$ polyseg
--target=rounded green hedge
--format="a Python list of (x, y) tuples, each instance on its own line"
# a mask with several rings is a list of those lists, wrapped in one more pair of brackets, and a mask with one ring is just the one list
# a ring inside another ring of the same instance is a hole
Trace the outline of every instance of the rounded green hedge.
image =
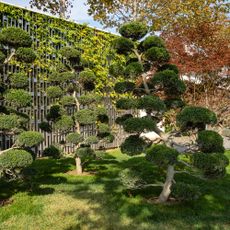
[(51, 157), (55, 159), (59, 159), (61, 156), (61, 150), (57, 147), (54, 145), (50, 145), (49, 147), (45, 148), (43, 152), (43, 156)]
[(73, 96), (65, 96), (61, 98), (60, 102), (62, 106), (74, 106), (76, 104), (75, 100)]
[(48, 77), (48, 81), (51, 82), (64, 83), (68, 81), (71, 81), (76, 79), (76, 74), (69, 71), (64, 71), (66, 72), (59, 72), (61, 73), (55, 72), (51, 73)]
[(149, 144), (145, 142), (145, 140), (140, 137), (138, 136), (140, 135), (132, 135), (128, 137), (127, 137), (123, 143), (121, 144), (120, 149), (123, 154), (126, 154), (130, 156), (138, 155), (144, 152), (148, 145)]
[(113, 76), (113, 77), (117, 77), (125, 75), (124, 74), (124, 70), (125, 70), (123, 65), (122, 64), (118, 62), (119, 63), (114, 63), (109, 66), (109, 74)]
[(19, 123), (19, 117), (17, 115), (13, 114), (5, 115), (7, 114), (0, 114), (0, 130), (7, 130), (7, 131), (12, 129), (16, 127), (18, 127)]
[(38, 126), (41, 130), (49, 133), (52, 132), (52, 126), (47, 122), (40, 122), (42, 123), (38, 124)]
[(83, 136), (79, 133), (69, 133), (66, 137), (66, 141), (69, 143), (75, 144), (76, 145), (80, 143), (84, 140)]
[(155, 47), (164, 48), (165, 46), (164, 42), (160, 37), (156, 36), (148, 36), (142, 43), (142, 48), (143, 46), (144, 50), (147, 50), (153, 47)]
[(95, 153), (93, 149), (89, 147), (82, 147), (78, 148), (75, 152), (75, 157), (78, 157), (82, 159), (80, 160), (84, 160), (83, 161), (85, 160), (92, 159), (95, 157)]
[(225, 150), (223, 146), (223, 139), (221, 135), (214, 131), (208, 130), (205, 130), (198, 132), (198, 135), (197, 142), (199, 146), (201, 151), (205, 153), (224, 153)]
[(54, 127), (55, 129), (60, 131), (62, 132), (66, 132), (72, 128), (73, 128), (74, 124), (73, 118), (72, 117), (67, 115), (65, 115), (61, 116), (56, 122), (55, 120)]
[(88, 109), (83, 109), (78, 111), (77, 111), (75, 115), (77, 121), (82, 125), (89, 125), (95, 123), (97, 120), (97, 113), (95, 111)]
[(170, 58), (170, 56), (168, 52), (165, 48), (153, 47), (149, 49), (145, 52), (145, 57), (150, 61), (160, 63), (168, 62)]
[(154, 145), (147, 149), (146, 154), (146, 159), (151, 162), (159, 166), (160, 167), (166, 167), (169, 165), (173, 165), (177, 163), (177, 158), (179, 154), (180, 153), (176, 150), (172, 148), (166, 146), (166, 145), (161, 144), (159, 145)]
[(130, 40), (126, 38), (122, 37), (118, 38), (113, 41), (114, 50), (115, 49), (118, 54), (123, 54), (125, 55), (132, 51), (132, 50), (134, 47), (134, 43)]
[(33, 50), (32, 48), (27, 48), (22, 47), (18, 48), (15, 55), (17, 60), (21, 62), (30, 63), (34, 62), (37, 57), (37, 56)]
[(11, 85), (16, 88), (26, 88), (24, 87), (28, 86), (29, 83), (27, 74), (23, 72), (18, 72), (20, 73), (14, 73), (8, 77), (10, 77), (10, 79)]
[(133, 40), (138, 40), (145, 36), (148, 32), (148, 28), (147, 25), (146, 25), (141, 22), (133, 21), (135, 22), (130, 22), (125, 24), (120, 27), (119, 32), (123, 37), (132, 39)]
[(177, 74), (179, 74), (179, 70), (177, 66), (173, 64), (165, 64), (161, 66), (158, 68), (158, 71), (171, 70), (175, 72)]
[(115, 84), (114, 89), (115, 92), (121, 94), (128, 92), (132, 92), (133, 91), (135, 87), (135, 83), (127, 81), (123, 81), (125, 82), (119, 82)]
[(180, 127), (184, 129), (187, 128), (198, 128), (203, 129), (205, 128), (205, 124), (214, 124), (217, 122), (217, 118), (215, 113), (206, 108), (193, 106), (186, 106), (177, 116), (177, 122)]
[(63, 90), (58, 86), (49, 86), (46, 90), (47, 97), (51, 98), (55, 99), (53, 98), (58, 98), (62, 97), (63, 93)]
[(89, 105), (94, 103), (98, 103), (101, 102), (102, 98), (102, 97), (96, 94), (92, 93), (88, 93), (84, 95), (81, 95), (78, 99), (79, 103), (82, 105)]
[(79, 63), (80, 61), (80, 55), (81, 57), (79, 50), (76, 49), (72, 47), (64, 47), (60, 49), (60, 54), (70, 61), (70, 62), (75, 63)]
[(0, 155), (0, 168), (4, 170), (8, 170), (21, 169), (26, 167), (32, 164), (33, 160), (33, 159), (32, 155), (28, 152), (24, 150), (18, 149), (12, 149)]
[(119, 99), (116, 103), (116, 108), (119, 109), (125, 109), (123, 110), (133, 109), (137, 108), (137, 103), (139, 102), (135, 99), (131, 98), (123, 98)]
[(96, 144), (100, 141), (99, 140), (97, 136), (91, 136), (87, 137), (85, 141), (84, 141), (86, 145), (89, 145)]
[(63, 110), (62, 112), (62, 109), (60, 105), (52, 105), (49, 110), (49, 111), (46, 116), (46, 118), (48, 121), (52, 120), (50, 121), (54, 121), (60, 118), (62, 114)]
[(45, 140), (44, 139), (44, 138), (42, 134), (38, 132), (34, 131), (26, 131), (22, 132), (22, 133), (18, 135), (17, 139), (17, 143), (21, 146), (29, 147), (33, 147), (38, 145)]
[(124, 73), (127, 77), (134, 78), (142, 74), (144, 70), (142, 64), (138, 62), (133, 62), (129, 64), (128, 64), (125, 69)]

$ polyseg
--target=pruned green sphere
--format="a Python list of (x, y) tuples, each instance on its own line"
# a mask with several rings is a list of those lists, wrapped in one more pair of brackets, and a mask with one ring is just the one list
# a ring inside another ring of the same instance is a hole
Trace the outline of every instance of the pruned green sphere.
[(97, 136), (91, 136), (87, 137), (85, 141), (84, 140), (85, 144), (89, 145), (96, 144), (100, 141), (99, 140)]
[(54, 99), (54, 98), (58, 98), (62, 97), (63, 93), (63, 90), (58, 86), (49, 86), (46, 90), (47, 97)]
[(97, 115), (95, 111), (88, 109), (82, 109), (77, 112), (75, 116), (77, 121), (82, 125), (87, 125), (94, 124), (97, 120)]
[(133, 115), (131, 114), (125, 114), (121, 116), (116, 118), (115, 122), (117, 123), (115, 124), (123, 125), (123, 124), (127, 119), (132, 118), (133, 118)]
[(115, 84), (114, 89), (116, 93), (122, 94), (128, 92), (132, 92), (135, 88), (135, 83), (127, 81), (123, 81), (125, 82), (119, 82)]
[(126, 132), (131, 133), (136, 133), (134, 132), (140, 133), (146, 131), (154, 131), (156, 129), (156, 125), (155, 121), (151, 118), (147, 117), (143, 117), (141, 118), (130, 118), (124, 121), (123, 123), (123, 127)]
[(72, 47), (63, 47), (62, 49), (61, 47), (60, 54), (63, 56), (71, 62), (75, 63), (79, 63), (80, 61), (80, 52), (76, 49)]
[(50, 108), (48, 113), (47, 114), (46, 118), (49, 122), (49, 120), (54, 121), (60, 118), (63, 112), (61, 106), (59, 105), (52, 105)]
[(37, 57), (37, 56), (33, 50), (32, 48), (27, 48), (22, 47), (18, 48), (15, 55), (17, 60), (21, 62), (30, 63), (34, 62)]
[(206, 124), (214, 124), (217, 122), (217, 118), (215, 113), (206, 108), (193, 106), (186, 106), (177, 116), (177, 122), (180, 127), (184, 129), (189, 128), (195, 128), (204, 129)]
[(177, 66), (173, 64), (165, 64), (158, 68), (158, 71), (171, 70), (175, 72), (177, 74), (179, 74), (179, 70)]
[(69, 143), (75, 144), (76, 145), (83, 141), (84, 140), (83, 136), (79, 133), (69, 133), (66, 137), (66, 141)]
[(134, 21), (136, 22), (130, 22), (125, 24), (120, 27), (119, 32), (123, 37), (132, 39), (133, 40), (138, 40), (144, 37), (148, 32), (148, 28), (146, 24), (140, 22)]
[(116, 103), (116, 108), (118, 109), (122, 109), (126, 110), (129, 109), (133, 109), (137, 108), (137, 103), (139, 102), (135, 99), (131, 98), (123, 98), (119, 99)]
[(148, 37), (143, 41), (142, 46), (144, 49), (145, 50), (147, 50), (153, 47), (155, 47), (164, 48), (165, 46), (164, 42), (160, 37), (156, 36), (150, 36)]
[(98, 115), (96, 116), (103, 115), (107, 115), (107, 108), (103, 106), (99, 106), (101, 107), (98, 106), (97, 108), (94, 109), (96, 114)]
[(126, 38), (122, 37), (115, 39), (114, 42), (114, 48), (118, 54), (125, 54), (125, 55), (131, 52), (134, 47), (134, 45), (132, 41)]
[(39, 129), (40, 129), (45, 132), (49, 132), (48, 133), (52, 132), (52, 126), (47, 122), (42, 122), (38, 125)]
[(93, 159), (95, 157), (95, 153), (93, 149), (89, 147), (82, 147), (78, 148), (75, 152), (75, 156), (81, 158), (82, 160)]
[(8, 77), (10, 77), (10, 79), (11, 85), (16, 88), (26, 88), (24, 87), (28, 86), (29, 83), (27, 74), (23, 72), (18, 72), (20, 73), (14, 73)]
[(106, 134), (110, 133), (110, 128), (108, 124), (107, 124), (102, 123), (98, 124), (98, 133), (101, 134)]
[(133, 62), (129, 64), (128, 64), (126, 68), (125, 67), (125, 72), (124, 72), (127, 77), (135, 78), (136, 77), (142, 74), (144, 70), (142, 64), (138, 62)]
[(8, 45), (15, 48), (22, 47), (31, 47), (32, 43), (32, 39), (29, 34), (25, 31), (19, 28), (13, 27), (9, 27), (7, 28), (3, 28), (1, 32), (0, 33), (0, 42), (4, 44), (4, 45)]
[(62, 106), (74, 106), (76, 104), (75, 100), (73, 96), (65, 96), (61, 98), (60, 102)]
[(147, 149), (146, 154), (146, 159), (151, 162), (159, 166), (160, 167), (166, 167), (169, 165), (173, 165), (177, 163), (177, 158), (179, 154), (179, 152), (178, 151), (163, 144), (159, 144), (161, 145), (154, 145)]
[(125, 139), (125, 141), (121, 144), (120, 149), (123, 154), (126, 154), (130, 156), (138, 155), (144, 152), (148, 145), (148, 143), (147, 143), (138, 135), (132, 135)]
[(91, 70), (86, 70), (82, 71), (79, 75), (79, 78), (78, 78), (80, 82), (94, 81), (96, 78), (96, 77), (93, 71)]
[(2, 114), (0, 114), (0, 130), (7, 130), (7, 131), (17, 127), (19, 124), (19, 119), (17, 115), (13, 114), (8, 115)]
[(223, 146), (223, 139), (221, 135), (214, 131), (208, 130), (205, 130), (198, 132), (198, 135), (197, 142), (199, 146), (201, 151), (205, 153), (224, 153), (225, 150)]
[(48, 76), (48, 81), (50, 82), (63, 83), (67, 81), (71, 81), (75, 79), (76, 79), (76, 77), (75, 73), (73, 73), (69, 71), (64, 71), (66, 72), (59, 72), (61, 73), (55, 72), (54, 72)]
[(81, 95), (78, 99), (79, 103), (82, 105), (89, 105), (94, 103), (98, 103), (101, 102), (102, 98), (102, 97), (96, 94), (92, 93), (88, 93), (84, 95)]
[(40, 132), (32, 131), (25, 131), (21, 133), (17, 138), (17, 143), (21, 146), (29, 147), (33, 147), (38, 145), (42, 142), (44, 141), (44, 137), (43, 136)]
[(61, 156), (61, 151), (59, 147), (58, 149), (58, 147), (54, 145), (50, 145), (49, 147), (45, 148), (43, 152), (43, 156), (51, 157), (55, 159), (59, 159)]
[(145, 55), (147, 59), (148, 60), (153, 62), (162, 63), (168, 62), (170, 58), (170, 56), (168, 52), (165, 48), (153, 47), (149, 49), (145, 52)]
[(60, 131), (62, 132), (66, 132), (70, 130), (72, 127), (73, 129), (74, 123), (73, 118), (70, 116), (64, 115), (60, 117), (61, 118), (57, 120), (54, 125), (55, 129)]
[(109, 74), (113, 76), (113, 77), (117, 77), (125, 75), (124, 74), (124, 66), (120, 63), (115, 63), (109, 66)]

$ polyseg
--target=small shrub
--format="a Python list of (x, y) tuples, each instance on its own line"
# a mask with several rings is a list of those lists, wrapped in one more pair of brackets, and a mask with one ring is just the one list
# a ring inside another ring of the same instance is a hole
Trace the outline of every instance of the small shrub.
[(29, 147), (33, 147), (39, 145), (42, 141), (43, 143), (44, 138), (42, 134), (38, 132), (34, 131), (25, 131), (20, 134), (19, 135), (17, 138), (17, 143), (21, 146)]
[(137, 108), (140, 109), (144, 109), (148, 111), (165, 111), (166, 109), (166, 107), (164, 103), (160, 98), (155, 96), (151, 96), (147, 95), (148, 96), (144, 96), (138, 99), (138, 104)]
[(143, 73), (144, 70), (142, 64), (141, 64), (138, 62), (133, 62), (129, 64), (128, 64), (126, 68), (125, 69), (125, 75), (132, 78), (132, 77), (136, 77), (140, 75), (142, 73)]
[(15, 55), (17, 60), (21, 62), (30, 63), (34, 62), (37, 57), (37, 56), (33, 50), (32, 48), (27, 48), (22, 47), (18, 48)]
[(99, 140), (97, 136), (91, 136), (87, 137), (85, 141), (84, 141), (86, 145), (89, 145), (96, 144), (100, 141)]
[(109, 123), (109, 119), (108, 115), (104, 114), (100, 114), (97, 116), (97, 120), (102, 123)]
[(69, 133), (66, 137), (66, 141), (69, 143), (75, 144), (76, 145), (83, 141), (83, 139), (84, 139), (82, 135), (78, 133)]
[(164, 42), (160, 37), (156, 36), (149, 36), (143, 41), (142, 46), (145, 49), (143, 50), (147, 50), (153, 47), (165, 48), (163, 47), (165, 47)]
[(93, 103), (99, 103), (102, 99), (102, 97), (96, 94), (90, 93), (83, 95), (78, 98), (80, 104), (83, 105), (89, 105)]
[(137, 106), (138, 101), (136, 99), (130, 98), (123, 98), (119, 99), (116, 103), (116, 107), (119, 109), (123, 109), (125, 110), (130, 109), (135, 109)]
[(72, 128), (73, 128), (74, 124), (73, 118), (70, 116), (64, 115), (59, 118), (61, 119), (59, 119), (55, 122), (54, 127), (55, 129), (60, 131), (62, 132), (66, 132)]
[(48, 81), (50, 82), (63, 83), (68, 81), (72, 81), (72, 80), (76, 79), (76, 77), (75, 73), (73, 73), (69, 71), (64, 71), (66, 72), (54, 72), (48, 76)]
[(94, 159), (95, 157), (95, 153), (93, 149), (89, 147), (81, 147), (77, 149), (75, 153), (75, 156), (81, 158), (82, 161), (91, 160), (89, 159)]
[(58, 105), (52, 105), (50, 108), (50, 109), (46, 117), (48, 119), (46, 120), (50, 120), (54, 121), (57, 120), (61, 117), (62, 113), (62, 110), (60, 106)]
[(95, 123), (97, 120), (97, 115), (95, 111), (88, 109), (82, 109), (77, 112), (75, 116), (77, 121), (82, 125), (89, 125)]
[(51, 157), (55, 159), (59, 159), (61, 156), (61, 150), (57, 147), (55, 145), (51, 145), (45, 149), (44, 148), (43, 155), (44, 156)]
[(114, 90), (115, 92), (120, 94), (128, 92), (132, 92), (133, 91), (135, 87), (135, 83), (127, 81), (123, 82), (119, 82), (115, 84)]
[(177, 200), (186, 201), (190, 201), (198, 199), (201, 195), (201, 193), (198, 186), (191, 184), (186, 184), (182, 182), (178, 182), (175, 184), (173, 184), (172, 189), (172, 196), (176, 198)]
[(124, 74), (124, 66), (120, 63), (113, 63), (115, 64), (111, 64), (109, 67), (109, 74), (115, 77), (123, 76)]
[(52, 126), (47, 122), (41, 122), (38, 126), (41, 130), (49, 133), (52, 132)]
[(53, 98), (58, 98), (62, 97), (63, 93), (63, 90), (58, 86), (49, 86), (46, 90), (47, 97), (51, 98), (55, 99)]
[(224, 149), (225, 150), (223, 146), (223, 139), (221, 135), (214, 131), (207, 130), (203, 130), (198, 133), (198, 137), (197, 142), (199, 146), (201, 151), (205, 153), (224, 153)]
[(134, 47), (134, 45), (132, 41), (126, 38), (122, 37), (115, 39), (113, 43), (114, 43), (113, 46), (114, 44), (114, 48), (118, 54), (126, 54), (130, 52)]
[(0, 129), (3, 130), (10, 130), (18, 126), (19, 124), (19, 119), (17, 115), (13, 114), (8, 115), (2, 114), (0, 114)]
[(61, 47), (60, 54), (69, 60), (70, 62), (75, 63), (79, 63), (80, 61), (80, 52), (76, 49), (72, 47), (63, 47), (62, 49)]
[(149, 49), (148, 49), (145, 54), (146, 57), (149, 61), (162, 63), (167, 62), (169, 61), (170, 57), (169, 53), (168, 52), (165, 48), (153, 47)]
[(22, 72), (18, 73), (14, 73), (11, 75), (10, 76), (10, 81), (12, 86), (18, 88), (23, 88), (27, 86), (28, 86), (29, 83), (27, 74)]
[(71, 106), (75, 105), (75, 101), (74, 97), (70, 96), (64, 96), (60, 101), (61, 105), (66, 106)]

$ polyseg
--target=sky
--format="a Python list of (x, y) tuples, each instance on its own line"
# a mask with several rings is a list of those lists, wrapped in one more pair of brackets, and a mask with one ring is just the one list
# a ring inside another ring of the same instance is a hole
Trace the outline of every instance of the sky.
[[(93, 27), (103, 29), (103, 26), (99, 23), (93, 20), (94, 19), (87, 14), (87, 10), (88, 8), (86, 4), (86, 0), (76, 0), (78, 1), (73, 1), (75, 2), (71, 13), (70, 19), (80, 23), (86, 23)], [(26, 7), (26, 8), (30, 9), (29, 2), (29, 0), (0, 0), (0, 2), (3, 2), (12, 4), (16, 6)], [(104, 30), (115, 33), (115, 29), (111, 28), (109, 28)], [(36, 11), (35, 9), (32, 10)]]

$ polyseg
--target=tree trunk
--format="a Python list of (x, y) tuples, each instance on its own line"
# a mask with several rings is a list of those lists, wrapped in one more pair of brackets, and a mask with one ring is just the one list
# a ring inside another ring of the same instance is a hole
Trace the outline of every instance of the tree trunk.
[(81, 175), (83, 173), (83, 169), (81, 161), (82, 160), (78, 157), (77, 156), (75, 160), (76, 162), (76, 171), (78, 175)]
[(166, 180), (164, 184), (163, 189), (158, 199), (159, 203), (163, 203), (167, 201), (171, 192), (171, 188), (174, 178), (175, 173), (174, 168), (174, 166), (173, 165), (169, 165), (167, 171)]

